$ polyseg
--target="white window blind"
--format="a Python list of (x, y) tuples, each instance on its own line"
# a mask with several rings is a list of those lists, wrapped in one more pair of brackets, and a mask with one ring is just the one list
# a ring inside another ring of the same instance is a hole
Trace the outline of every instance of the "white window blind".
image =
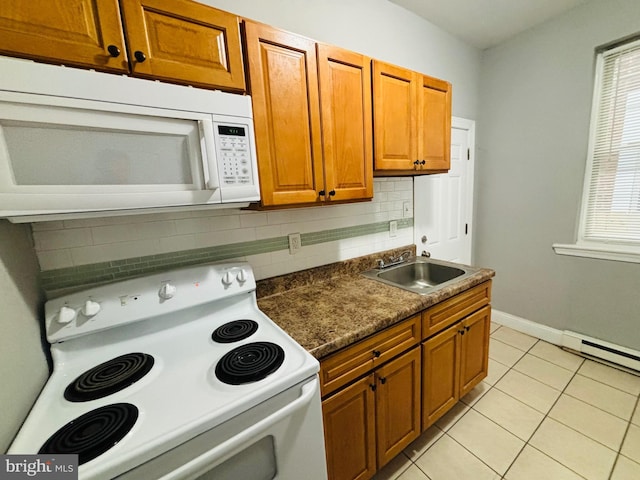
[(640, 245), (640, 40), (602, 53), (599, 59), (599, 81), (594, 99), (595, 119), (591, 134), (591, 154), (585, 182), (585, 193), (581, 223), (581, 241), (586, 242)]

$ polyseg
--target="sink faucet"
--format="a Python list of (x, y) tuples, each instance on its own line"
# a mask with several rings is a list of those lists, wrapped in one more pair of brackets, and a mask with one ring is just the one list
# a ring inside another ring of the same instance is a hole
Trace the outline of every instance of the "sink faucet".
[(391, 257), (389, 261), (385, 263), (383, 259), (377, 259), (378, 269), (382, 269), (401, 264), (408, 260), (412, 256), (411, 251), (406, 251), (401, 253), (398, 257)]

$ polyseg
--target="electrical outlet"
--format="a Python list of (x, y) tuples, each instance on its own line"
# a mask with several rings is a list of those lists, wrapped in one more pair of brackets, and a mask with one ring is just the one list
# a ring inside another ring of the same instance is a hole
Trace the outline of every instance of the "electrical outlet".
[(293, 255), (297, 253), (301, 250), (301, 238), (300, 233), (293, 233), (295, 234), (290, 234), (288, 235), (289, 247), (289, 251), (291, 255)]
[(389, 236), (392, 237), (396, 237), (397, 235), (397, 221), (393, 220), (395, 221), (390, 221), (389, 226)]
[(404, 201), (403, 204), (403, 218), (407, 218), (411, 216), (410, 202), (408, 201)]

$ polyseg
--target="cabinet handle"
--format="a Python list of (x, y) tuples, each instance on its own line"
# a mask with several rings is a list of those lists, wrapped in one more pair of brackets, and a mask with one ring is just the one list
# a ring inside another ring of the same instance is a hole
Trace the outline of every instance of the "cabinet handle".
[(386, 377), (381, 377), (380, 379), (380, 383), (383, 384), (387, 383), (386, 382)]
[(420, 160), (420, 165), (425, 165), (426, 163), (425, 159), (424, 161), (423, 159), (421, 162)]
[(464, 327), (465, 331), (469, 331), (470, 329), (470, 327), (468, 326), (466, 326)]
[(336, 195), (336, 191), (335, 190), (331, 190), (330, 192), (329, 190), (329, 196), (334, 196)]
[(318, 193), (319, 196), (325, 196), (325, 190), (320, 190)]
[(458, 332), (462, 335), (466, 334), (465, 333), (465, 330), (463, 329)]
[(134, 52), (134, 56), (137, 62), (142, 63), (146, 60), (146, 56), (143, 52), (138, 50)]
[(117, 45), (109, 45), (107, 48), (108, 51), (111, 57), (116, 58), (120, 56), (121, 52)]
[(376, 358), (380, 357), (381, 353), (380, 351), (376, 350), (374, 350), (373, 353), (374, 358)]
[(377, 387), (376, 388), (375, 382), (374, 384), (370, 384), (369, 386), (371, 389), (371, 390), (375, 392)]
[(416, 166), (420, 165), (419, 164), (419, 160), (416, 160), (412, 163)]

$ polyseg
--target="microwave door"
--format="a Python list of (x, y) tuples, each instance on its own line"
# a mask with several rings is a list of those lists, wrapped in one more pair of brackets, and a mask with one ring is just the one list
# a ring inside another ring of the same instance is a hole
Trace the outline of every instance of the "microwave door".
[(220, 203), (219, 181), (216, 169), (209, 167), (214, 146), (211, 123), (204, 114), (194, 114), (194, 118), (179, 118), (161, 117), (155, 109), (132, 108), (130, 112), (107, 112), (89, 108), (84, 101), (68, 102), (73, 105), (58, 106), (0, 102), (0, 179), (1, 215), (12, 216), (15, 211), (19, 214), (141, 208)]

